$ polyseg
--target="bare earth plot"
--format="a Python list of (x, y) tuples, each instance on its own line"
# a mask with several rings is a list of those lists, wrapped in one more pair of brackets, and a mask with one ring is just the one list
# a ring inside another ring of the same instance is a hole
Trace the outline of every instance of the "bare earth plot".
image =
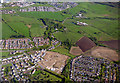
[(39, 62), (39, 64), (46, 68), (56, 72), (59, 73), (61, 73), (63, 68), (64, 68), (64, 67), (66, 63), (66, 61), (69, 57), (65, 55), (64, 55), (54, 52), (47, 51), (45, 56), (44, 56), (42, 61)]
[(70, 54), (75, 55), (79, 55), (83, 53), (81, 49), (78, 47), (76, 47), (72, 46), (70, 50)]
[(118, 61), (118, 55), (116, 51), (105, 47), (96, 47), (94, 48), (88, 52), (84, 54), (86, 55), (95, 57), (99, 57), (110, 60), (111, 61)]
[(109, 41), (100, 41), (98, 42), (106, 45), (114, 49), (116, 49), (120, 50), (119, 45), (120, 40), (113, 40)]

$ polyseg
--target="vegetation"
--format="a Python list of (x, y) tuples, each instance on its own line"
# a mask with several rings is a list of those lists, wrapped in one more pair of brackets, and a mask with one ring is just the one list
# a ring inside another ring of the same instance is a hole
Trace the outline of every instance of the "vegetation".
[(33, 81), (61, 81), (62, 79), (55, 76), (45, 71), (38, 69), (37, 70), (34, 74), (29, 77), (30, 80)]

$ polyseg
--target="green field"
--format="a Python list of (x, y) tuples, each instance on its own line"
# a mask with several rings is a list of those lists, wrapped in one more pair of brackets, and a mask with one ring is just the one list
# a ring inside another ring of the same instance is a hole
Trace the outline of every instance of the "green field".
[[(80, 3), (79, 5), (73, 8), (66, 10), (64, 11), (67, 11), (69, 15), (73, 15), (74, 16), (65, 20), (63, 25), (67, 28), (66, 31), (62, 32), (60, 32), (54, 33), (54, 35), (57, 39), (61, 41), (66, 41), (64, 40), (68, 39), (74, 43), (83, 36), (91, 37), (95, 37), (98, 41), (115, 40), (119, 39), (118, 38), (118, 34), (120, 31), (119, 32), (118, 22), (119, 20), (117, 19), (118, 15), (118, 8), (111, 7), (106, 5), (97, 4), (93, 3)], [(77, 16), (80, 11), (84, 11), (86, 12), (82, 14), (86, 17), (88, 18), (84, 19), (86, 18), (80, 19), (82, 18), (78, 18), (74, 17)], [(78, 22), (77, 21), (84, 22), (88, 24), (88, 26), (82, 26), (77, 25), (73, 24)], [(79, 31), (80, 33), (77, 32)]]
[[(2, 22), (2, 39), (6, 39), (11, 37), (9, 36), (15, 35), (19, 35), (10, 29), (12, 28), (9, 27), (9, 26)], [(3, 29), (3, 27), (4, 27), (4, 28)]]
[(104, 5), (93, 3), (89, 3), (81, 2), (79, 5), (71, 9), (68, 9), (68, 13), (73, 14), (71, 15), (75, 15), (82, 10), (86, 12), (85, 15), (88, 17), (104, 17), (105, 14), (109, 15), (109, 17), (114, 17), (115, 18), (116, 17), (117, 19), (118, 15), (118, 8), (111, 7), (106, 5)]
[(43, 36), (46, 29), (47, 28), (43, 28), (45, 27), (40, 25), (40, 24), (35, 25), (37, 24), (32, 24), (32, 27), (30, 28), (31, 34), (32, 37), (36, 37)]
[[(64, 40), (68, 39), (73, 43), (74, 43), (80, 38), (83, 36), (94, 37), (96, 37), (98, 41), (117, 39), (118, 37), (119, 30), (118, 25), (118, 19), (117, 21), (118, 13), (118, 8), (112, 7), (105, 5), (93, 3), (84, 3), (82, 2), (77, 4), (77, 6), (73, 8), (69, 8), (69, 9), (58, 12), (35, 12), (37, 11), (31, 12), (18, 12), (14, 15), (6, 15), (4, 13), (2, 17), (14, 31), (12, 31), (4, 22), (3, 25), (3, 39), (9, 38), (12, 35), (23, 35), (26, 37), (34, 37), (43, 36), (46, 29), (42, 27), (46, 26), (42, 23), (42, 21), (36, 19), (42, 18), (53, 19), (51, 20), (61, 21), (65, 20), (63, 24), (67, 29), (66, 31), (53, 33), (56, 38), (61, 41), (66, 41)], [(82, 11), (84, 16), (88, 18), (90, 19), (82, 19), (74, 17), (81, 11)], [(89, 25), (87, 26), (81, 26), (75, 25), (76, 21), (86, 22)], [(36, 4), (32, 6), (43, 6), (43, 4)], [(49, 6), (50, 8), (50, 5), (46, 4), (44, 4), (44, 6)], [(29, 25), (31, 26), (29, 29), (27, 25)], [(109, 19), (110, 18), (116, 19), (114, 20)], [(100, 18), (95, 18), (98, 17), (102, 17), (102, 19)], [(18, 8), (16, 7), (12, 7), (16, 9)], [(16, 31), (17, 33), (13, 32)], [(82, 33), (77, 33), (80, 32)], [(10, 34), (5, 34), (8, 33)], [(72, 16), (73, 14), (73, 18)], [(108, 19), (106, 19), (107, 17)], [(64, 13), (65, 12), (67, 13)]]
[(52, 81), (62, 81), (62, 79), (55, 76), (45, 71), (37, 70), (34, 74), (30, 76), (30, 79), (33, 81), (49, 81), (47, 80)]
[(14, 30), (18, 33), (25, 36), (25, 37), (29, 37), (29, 29), (28, 28), (24, 23), (20, 22), (8, 22), (8, 23), (13, 29)]
[(18, 53), (14, 55), (15, 54), (10, 54), (10, 52), (0, 52), (0, 53), (2, 57), (0, 58), (8, 58), (14, 56), (16, 56), (21, 54), (23, 53)]
[[(11, 38), (10, 37), (10, 36), (15, 35), (23, 35), (28, 38), (30, 36), (29, 33), (29, 28), (31, 32), (31, 36), (34, 37), (38, 36), (42, 36), (45, 30), (46, 29), (42, 27), (46, 26), (41, 22), (43, 21), (40, 21), (34, 18), (27, 18), (14, 15), (3, 15), (3, 17), (2, 17), (7, 24), (6, 25), (3, 21), (2, 23), (3, 24), (2, 27), (3, 34), (2, 32), (3, 37), (2, 35), (3, 39)], [(31, 27), (28, 27), (29, 24)], [(6, 34), (7, 33), (9, 34)]]
[(60, 12), (44, 12), (35, 11), (31, 12), (20, 12), (19, 15), (23, 17), (36, 18), (45, 18), (52, 19), (60, 21), (63, 21), (65, 18), (71, 16), (69, 15), (62, 15), (62, 13)]
[(50, 51), (61, 53), (60, 54), (66, 55), (73, 58), (74, 57), (76, 56), (70, 54), (69, 51), (70, 50), (65, 49), (64, 46), (61, 46), (57, 48)]

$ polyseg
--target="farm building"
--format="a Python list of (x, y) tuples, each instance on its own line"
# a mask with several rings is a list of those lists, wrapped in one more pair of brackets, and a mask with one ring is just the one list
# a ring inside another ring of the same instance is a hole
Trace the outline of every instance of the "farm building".
[(76, 43), (76, 45), (78, 45), (80, 49), (84, 52), (91, 49), (92, 48), (96, 46), (96, 44), (91, 40), (87, 37), (83, 36), (85, 37), (80, 38)]

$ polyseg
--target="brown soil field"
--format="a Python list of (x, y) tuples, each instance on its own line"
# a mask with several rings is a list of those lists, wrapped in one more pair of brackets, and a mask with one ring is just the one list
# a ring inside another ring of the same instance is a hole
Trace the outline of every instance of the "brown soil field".
[(96, 47), (90, 50), (90, 51), (85, 53), (85, 55), (96, 57), (98, 57), (110, 60), (111, 61), (118, 61), (119, 56), (116, 51), (105, 47)]
[(100, 41), (98, 42), (106, 45), (111, 48), (120, 50), (119, 44), (120, 40), (113, 40), (109, 41)]
[(44, 55), (43, 60), (40, 61), (39, 64), (48, 69), (55, 69), (53, 70), (57, 73), (61, 73), (63, 68), (64, 68), (65, 64), (66, 64), (66, 60), (70, 58), (69, 57), (65, 55), (60, 54), (56, 52), (47, 51), (45, 57)]
[(83, 53), (81, 49), (78, 47), (76, 47), (72, 46), (70, 50), (70, 54), (75, 55), (79, 55)]
[(83, 36), (85, 37), (80, 38), (76, 43), (76, 45), (78, 45), (80, 49), (84, 52), (91, 49), (92, 48), (96, 46), (96, 45), (92, 40), (87, 37)]

